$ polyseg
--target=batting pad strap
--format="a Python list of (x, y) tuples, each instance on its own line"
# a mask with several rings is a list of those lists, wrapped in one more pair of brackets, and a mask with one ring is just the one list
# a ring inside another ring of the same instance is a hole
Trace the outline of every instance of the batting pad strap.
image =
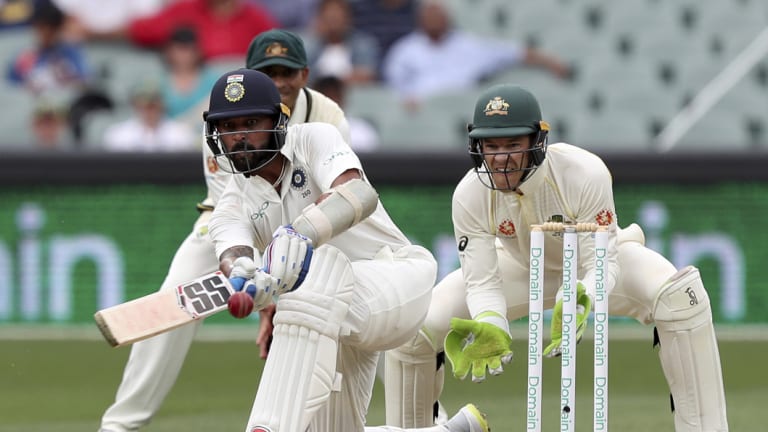
[(315, 245), (323, 244), (335, 236), (345, 231), (371, 215), (375, 210), (378, 204), (378, 194), (372, 186), (361, 179), (353, 179), (331, 189), (330, 194), (318, 204), (313, 204), (307, 207), (292, 224), (295, 230), (313, 240)]

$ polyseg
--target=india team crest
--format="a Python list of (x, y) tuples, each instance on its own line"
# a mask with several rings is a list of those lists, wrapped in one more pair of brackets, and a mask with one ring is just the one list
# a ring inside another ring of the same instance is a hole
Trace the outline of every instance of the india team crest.
[(306, 179), (306, 174), (304, 170), (300, 168), (293, 169), (293, 172), (291, 178), (291, 187), (294, 189), (299, 190), (303, 189), (306, 185), (307, 177)]
[(486, 116), (499, 115), (508, 115), (508, 111), (510, 106), (506, 101), (499, 96), (496, 96), (488, 102), (486, 106), (484, 111)]
[(516, 235), (516, 228), (513, 222), (507, 219), (506, 219), (500, 223), (498, 227), (498, 232), (503, 235), (509, 237)]
[(595, 219), (597, 224), (601, 226), (607, 226), (614, 222), (614, 215), (612, 211), (608, 209), (603, 209), (596, 215)]
[(245, 89), (243, 85), (239, 82), (230, 82), (225, 88), (225, 98), (229, 101), (234, 103), (242, 99), (245, 93)]

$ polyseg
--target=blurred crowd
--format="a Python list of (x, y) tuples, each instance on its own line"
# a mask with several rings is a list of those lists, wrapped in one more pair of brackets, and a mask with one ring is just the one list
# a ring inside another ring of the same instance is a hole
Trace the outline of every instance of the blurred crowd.
[[(6, 0), (0, 3), (0, 45), (5, 71), (1, 92), (8, 132), (0, 141), (0, 149), (27, 149), (137, 151), (157, 152), (197, 150), (201, 144), (202, 115), (212, 83), (224, 72), (244, 66), (248, 48), (255, 35), (276, 27), (299, 34), (306, 48), (310, 87), (327, 94), (343, 107), (348, 89), (374, 85), (388, 89), (408, 112), (424, 110), (423, 101), (444, 89), (470, 88), (494, 73), (524, 65), (566, 81), (572, 74), (569, 65), (553, 53), (542, 52), (522, 42), (476, 34), (456, 27), (444, 0), (138, 0), (110, 2), (106, 8), (102, 0)], [(377, 124), (351, 116), (353, 147), (362, 152), (380, 149)]]

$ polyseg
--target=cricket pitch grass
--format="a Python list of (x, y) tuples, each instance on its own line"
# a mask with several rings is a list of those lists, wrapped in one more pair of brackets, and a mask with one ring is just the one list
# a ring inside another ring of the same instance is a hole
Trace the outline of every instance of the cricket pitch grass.
[[(112, 403), (131, 347), (112, 348), (96, 337), (68, 337), (63, 333), (53, 337), (0, 337), (0, 432), (96, 432), (103, 412)], [(193, 344), (178, 380), (159, 412), (150, 424), (142, 430), (148, 432), (243, 431), (252, 403), (263, 363), (258, 357), (258, 349), (254, 342), (257, 328), (254, 324), (251, 336), (235, 340), (215, 341), (216, 337), (201, 337)], [(648, 330), (646, 338), (611, 338), (609, 349), (609, 430), (626, 432), (673, 431), (668, 389)], [(494, 432), (523, 431), (525, 424), (525, 382), (527, 370), (524, 360), (527, 347), (522, 328), (513, 330), (515, 358), (501, 376), (491, 377), (481, 384), (454, 379), (448, 368), (442, 401), (451, 414), (468, 402), (476, 403), (487, 415)], [(730, 429), (734, 431), (754, 430), (768, 405), (768, 378), (764, 367), (768, 352), (768, 340), (757, 331), (755, 337), (721, 338), (720, 345)], [(579, 345), (578, 356), (576, 421), (578, 430), (591, 430), (592, 414), (592, 341), (586, 339)], [(545, 359), (543, 422), (545, 431), (558, 430), (559, 359)], [(377, 380), (368, 416), (368, 425), (381, 425), (384, 421), (383, 387)], [(19, 335), (10, 327), (4, 327), (2, 333)]]

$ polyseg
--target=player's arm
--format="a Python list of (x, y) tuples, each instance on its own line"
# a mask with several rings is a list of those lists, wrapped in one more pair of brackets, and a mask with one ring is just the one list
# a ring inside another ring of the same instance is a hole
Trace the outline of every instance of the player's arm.
[[(578, 182), (571, 181), (565, 183), (566, 200), (578, 204), (573, 206), (577, 213), (574, 217), (575, 222), (594, 223), (608, 227), (609, 233), (608, 245), (605, 258), (605, 266), (606, 272), (604, 276), (605, 288), (609, 294), (612, 290), (618, 277), (617, 242), (618, 225), (613, 194), (611, 176), (606, 166), (593, 160), (589, 165), (589, 169), (583, 171)], [(582, 235), (579, 239), (579, 255), (587, 269), (580, 278), (590, 298), (594, 298), (595, 286), (594, 252), (595, 245), (593, 235)]]
[(496, 375), (503, 371), (502, 365), (509, 362), (512, 358), (511, 337), (506, 316), (506, 302), (502, 289), (502, 281), (498, 264), (495, 237), (490, 228), (489, 204), (474, 190), (464, 190), (459, 186), (453, 197), (452, 216), (462, 270), (465, 279), (467, 303), (472, 319), (452, 318), (450, 325), (450, 330), (445, 340), (445, 353), (452, 366), (454, 377), (463, 378), (471, 372), (472, 380), (477, 382), (485, 380), (486, 372)]
[(374, 212), (378, 204), (378, 194), (372, 186), (362, 179), (360, 171), (354, 167), (344, 171), (332, 181), (330, 190), (318, 198), (316, 202), (305, 208), (293, 221), (290, 225), (278, 227), (271, 242), (264, 251), (264, 269), (278, 280), (277, 289), (278, 293), (294, 290), (300, 286), (309, 268), (313, 248), (326, 243), (334, 237), (359, 223)]

